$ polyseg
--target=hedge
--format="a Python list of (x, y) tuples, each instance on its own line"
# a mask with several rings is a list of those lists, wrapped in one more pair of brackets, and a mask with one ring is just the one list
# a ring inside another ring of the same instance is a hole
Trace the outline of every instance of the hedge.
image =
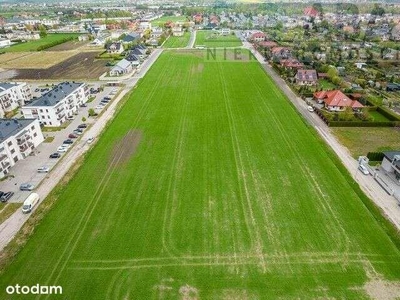
[(399, 117), (390, 111), (382, 107), (377, 107), (377, 111), (387, 118), (392, 121), (400, 121), (400, 117)]
[(331, 127), (393, 127), (400, 126), (400, 122), (390, 121), (371, 122), (367, 121), (329, 121), (328, 126)]
[(382, 161), (384, 157), (384, 154), (381, 152), (368, 152), (367, 157), (370, 161)]
[(64, 43), (74, 39), (74, 37), (70, 36), (72, 37), (68, 37), (58, 40), (54, 41), (44, 45), (39, 46), (36, 50), (37, 51), (41, 51)]

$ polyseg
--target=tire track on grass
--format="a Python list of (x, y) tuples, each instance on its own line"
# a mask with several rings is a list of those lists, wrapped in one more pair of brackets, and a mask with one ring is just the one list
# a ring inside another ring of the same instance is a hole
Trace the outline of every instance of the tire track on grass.
[[(261, 237), (254, 214), (252, 204), (250, 200), (250, 196), (247, 184), (246, 175), (244, 172), (244, 168), (240, 146), (238, 139), (238, 135), (235, 126), (235, 121), (232, 110), (229, 100), (228, 95), (228, 91), (226, 83), (226, 79), (224, 75), (224, 71), (221, 68), (221, 64), (218, 64), (219, 78), (221, 82), (223, 94), (225, 105), (228, 116), (228, 120), (234, 153), (238, 184), (240, 197), (242, 205), (247, 204), (247, 210), (250, 216), (250, 223), (246, 216), (247, 215), (245, 207), (243, 205), (243, 212), (245, 216), (246, 221), (247, 227), (251, 241), (252, 247), (251, 245), (252, 250), (256, 252), (260, 259), (260, 265), (264, 273), (265, 273), (267, 269), (263, 254), (263, 246)], [(244, 190), (245, 199), (243, 199), (243, 188)], [(252, 235), (255, 234), (255, 237)]]
[[(108, 176), (113, 173), (126, 150), (120, 153), (116, 162), (115, 161), (117, 156), (114, 157), (105, 173), (100, 182), (92, 199), (83, 214), (71, 238), (67, 244), (64, 250), (59, 259), (55, 265), (46, 282), (47, 286), (49, 282), (50, 282), (62, 260), (67, 253), (69, 251), (64, 263), (58, 273), (54, 281), (56, 282), (59, 278), (69, 260), (87, 225), (93, 212), (96, 207), (101, 195), (109, 181), (111, 176)], [(164, 68), (164, 72), (158, 78), (147, 98), (141, 108), (134, 123), (135, 124), (134, 128), (136, 128), (144, 113), (147, 109), (149, 105), (150, 101), (157, 90), (163, 78), (167, 71), (167, 68)], [(37, 295), (36, 299), (40, 299), (41, 295)], [(72, 249), (69, 248), (72, 242)], [(82, 223), (85, 225), (81, 228)], [(49, 297), (47, 295), (46, 299)]]

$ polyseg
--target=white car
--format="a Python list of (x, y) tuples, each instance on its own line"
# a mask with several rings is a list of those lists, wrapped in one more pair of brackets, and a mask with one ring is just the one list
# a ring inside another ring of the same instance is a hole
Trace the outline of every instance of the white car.
[(98, 105), (94, 108), (97, 110), (101, 110), (105, 107), (104, 106)]
[(48, 168), (50, 167), (44, 166), (43, 166), (37, 169), (38, 174), (39, 173), (48, 173), (50, 169)]
[(314, 108), (312, 106), (308, 106), (307, 109), (309, 112), (314, 112)]
[(71, 120), (71, 121), (75, 119), (75, 117), (73, 116), (69, 116), (68, 115), (67, 120)]
[(358, 168), (364, 175), (369, 175), (369, 171), (367, 169), (364, 165), (360, 164)]
[(87, 141), (88, 144), (90, 144), (94, 141), (94, 137), (90, 137)]
[(68, 148), (66, 147), (60, 146), (59, 148), (58, 146), (57, 152), (63, 153), (68, 151)]

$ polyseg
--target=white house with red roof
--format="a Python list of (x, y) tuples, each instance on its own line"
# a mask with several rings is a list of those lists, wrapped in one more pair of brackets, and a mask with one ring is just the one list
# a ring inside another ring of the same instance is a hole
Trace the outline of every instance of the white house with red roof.
[(257, 32), (251, 35), (249, 40), (255, 42), (260, 42), (265, 41), (266, 37), (266, 34), (262, 32)]
[(304, 66), (305, 65), (296, 59), (294, 58), (289, 58), (287, 59), (281, 59), (280, 61), (280, 65), (286, 69), (302, 69)]
[(314, 92), (314, 96), (318, 103), (324, 103), (325, 108), (330, 111), (344, 111), (348, 106), (354, 110), (358, 110), (364, 107), (361, 103), (356, 100), (352, 100), (347, 96), (339, 90), (333, 90), (331, 91), (326, 91)]

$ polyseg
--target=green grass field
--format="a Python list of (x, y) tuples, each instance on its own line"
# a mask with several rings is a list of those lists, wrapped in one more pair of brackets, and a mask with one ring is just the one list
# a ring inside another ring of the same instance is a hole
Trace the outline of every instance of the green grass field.
[(28, 42), (16, 44), (8, 48), (0, 49), (0, 51), (5, 52), (22, 52), (37, 51), (38, 48), (45, 45), (62, 40), (62, 39), (72, 37), (78, 37), (79, 35), (80, 34), (68, 33), (59, 33), (55, 34), (49, 34), (45, 37), (38, 40), (28, 41)]
[(189, 42), (191, 34), (189, 32), (185, 32), (183, 36), (182, 37), (174, 36), (170, 36), (166, 41), (163, 46), (163, 48), (183, 48), (187, 46)]
[(187, 21), (187, 17), (185, 16), (164, 16), (151, 22), (152, 26), (154, 26), (163, 27), (165, 23), (169, 21), (176, 22), (180, 21), (183, 22)]
[(370, 295), (399, 292), (400, 252), (382, 226), (364, 204), (365, 198), (360, 196), (341, 166), (322, 142), (305, 123), (257, 62), (207, 60), (203, 52), (168, 51), (163, 54), (134, 91), (93, 149), (88, 154), (83, 165), (67, 186), (56, 193), (59, 198), (52, 209), (43, 219), (27, 243), (1, 275), (0, 298), (6, 300), (5, 287), (11, 284), (29, 285), (38, 283), (45, 285), (55, 284), (63, 286), (63, 298), (76, 299), (366, 299)]
[(242, 45), (242, 43), (239, 38), (235, 35), (220, 36), (217, 32), (209, 30), (203, 30), (201, 31), (197, 31), (196, 36), (195, 46), (200, 46), (198, 45), (209, 47), (237, 47)]

